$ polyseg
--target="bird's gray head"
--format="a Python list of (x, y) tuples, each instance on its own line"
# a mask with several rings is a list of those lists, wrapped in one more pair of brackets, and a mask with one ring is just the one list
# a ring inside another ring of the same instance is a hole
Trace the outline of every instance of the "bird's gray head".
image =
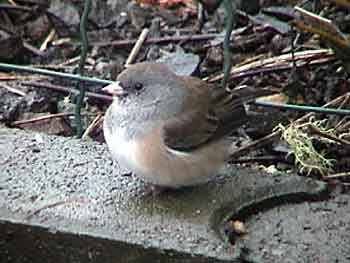
[(172, 104), (178, 104), (177, 100), (182, 101), (182, 97), (184, 96), (186, 91), (181, 87), (182, 85), (181, 81), (165, 64), (144, 62), (145, 63), (139, 63), (132, 65), (119, 74), (116, 82), (104, 88), (104, 90), (117, 97), (120, 104), (126, 107), (144, 107), (155, 104), (164, 103), (171, 107)]

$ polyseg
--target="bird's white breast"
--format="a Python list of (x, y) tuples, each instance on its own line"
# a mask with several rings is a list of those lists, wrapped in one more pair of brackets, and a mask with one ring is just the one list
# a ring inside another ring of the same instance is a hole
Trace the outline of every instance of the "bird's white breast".
[(126, 129), (128, 128), (116, 128), (112, 131), (106, 127), (106, 123), (104, 123), (104, 136), (109, 149), (111, 153), (113, 158), (117, 160), (119, 164), (128, 168), (135, 171), (135, 167), (133, 167), (133, 162), (134, 164), (136, 160), (135, 151), (136, 145), (134, 141), (127, 138), (127, 134)]
[(105, 132), (105, 138), (107, 142), (109, 148), (113, 155), (123, 156), (128, 159), (133, 159), (133, 151), (134, 145), (133, 141), (128, 141), (126, 138), (126, 133), (125, 128), (120, 128), (115, 131), (116, 134), (114, 136), (111, 134)]

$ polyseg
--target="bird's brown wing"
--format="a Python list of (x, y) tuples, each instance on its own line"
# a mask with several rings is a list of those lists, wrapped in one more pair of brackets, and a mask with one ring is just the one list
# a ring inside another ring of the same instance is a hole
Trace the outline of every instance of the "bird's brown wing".
[[(189, 77), (179, 77), (187, 88), (190, 94), (186, 99), (183, 112), (168, 122), (163, 126), (163, 134), (165, 143), (169, 148), (181, 151), (191, 151), (200, 147), (204, 144), (224, 137), (228, 135), (235, 129), (236, 129), (247, 121), (247, 115), (243, 103), (249, 102), (259, 97), (273, 94), (275, 92), (267, 89), (253, 89), (246, 87), (229, 92), (219, 86), (211, 86), (205, 82), (197, 78)], [(192, 106), (197, 104), (197, 108)]]
[[(183, 77), (184, 84), (188, 87), (190, 95), (185, 103), (184, 111), (180, 115), (166, 123), (163, 128), (164, 141), (169, 148), (181, 151), (192, 151), (209, 142), (223, 137), (230, 133), (234, 129), (240, 126), (245, 121), (246, 117), (245, 110), (239, 97), (226, 91), (219, 87), (211, 87), (205, 82), (195, 78), (187, 77)], [(193, 107), (194, 103), (198, 107)]]
[(189, 151), (194, 150), (210, 140), (217, 129), (217, 120), (208, 116), (208, 121), (206, 121), (206, 116), (201, 112), (196, 111), (192, 111), (182, 115), (169, 121), (163, 128), (163, 136), (165, 144), (170, 148), (175, 150), (184, 151)]

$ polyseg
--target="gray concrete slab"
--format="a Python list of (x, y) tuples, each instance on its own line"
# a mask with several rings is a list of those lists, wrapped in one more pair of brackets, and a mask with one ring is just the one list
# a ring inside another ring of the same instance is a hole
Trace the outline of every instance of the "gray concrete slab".
[(323, 197), (327, 190), (326, 184), (305, 178), (284, 174), (273, 175), (251, 170), (236, 170), (231, 167), (226, 168), (225, 175), (218, 176), (214, 181), (200, 186), (160, 194), (156, 197), (144, 195), (145, 185), (136, 178), (123, 175), (126, 171), (113, 162), (105, 145), (68, 138), (64, 138), (0, 127), (0, 250), (0, 262), (11, 262), (212, 262), (233, 261), (240, 262), (245, 246), (233, 246), (227, 242), (223, 234), (223, 223), (233, 215), (241, 218), (261, 207), (271, 207), (282, 201), (295, 202)]

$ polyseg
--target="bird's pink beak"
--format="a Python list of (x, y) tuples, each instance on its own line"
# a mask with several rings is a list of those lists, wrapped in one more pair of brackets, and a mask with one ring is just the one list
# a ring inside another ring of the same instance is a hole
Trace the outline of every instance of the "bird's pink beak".
[(108, 93), (114, 96), (121, 96), (126, 94), (126, 91), (120, 86), (120, 82), (118, 81), (117, 81), (102, 88), (103, 91)]

